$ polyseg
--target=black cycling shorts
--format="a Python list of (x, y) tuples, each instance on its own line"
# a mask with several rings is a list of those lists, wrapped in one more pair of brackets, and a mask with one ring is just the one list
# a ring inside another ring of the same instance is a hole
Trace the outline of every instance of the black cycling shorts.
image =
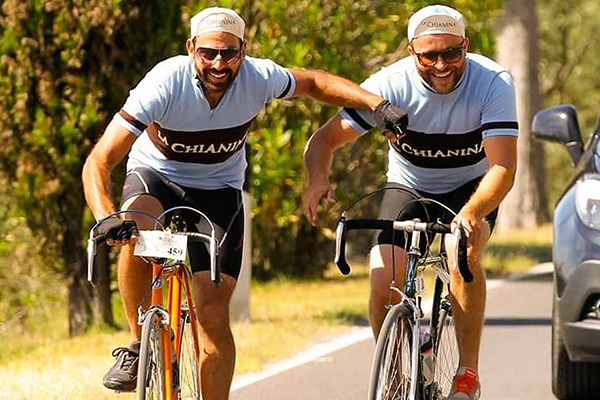
[[(241, 191), (233, 188), (227, 188), (212, 190), (205, 190), (182, 187), (172, 182), (156, 171), (150, 168), (135, 168), (126, 175), (120, 203), (121, 207), (129, 199), (137, 195), (146, 194), (155, 197), (162, 205), (165, 210), (175, 206), (189, 206), (202, 212), (211, 220), (215, 227), (216, 235), (220, 242), (219, 256), (218, 260), (220, 271), (237, 279), (239, 275), (241, 267), (244, 225), (244, 214)], [(210, 256), (205, 244), (191, 241), (188, 246), (190, 261), (193, 272), (210, 270)], [(203, 233), (210, 234), (210, 227), (205, 219), (192, 212), (183, 213), (187, 221), (193, 222), (192, 229)]]
[[(450, 223), (454, 217), (449, 211), (437, 204), (413, 200), (426, 198), (438, 201), (458, 213), (470, 198), (483, 177), (479, 177), (463, 185), (451, 192), (440, 194), (434, 194), (421, 191), (396, 183), (388, 183), (382, 199), (379, 214), (379, 219), (408, 220), (418, 218), (422, 221), (430, 222), (440, 220), (445, 223)], [(405, 248), (405, 234), (401, 232), (389, 229), (376, 232), (373, 236), (373, 246), (380, 244), (393, 244)], [(498, 212), (497, 208), (485, 217), (490, 226), (490, 231), (493, 230)]]

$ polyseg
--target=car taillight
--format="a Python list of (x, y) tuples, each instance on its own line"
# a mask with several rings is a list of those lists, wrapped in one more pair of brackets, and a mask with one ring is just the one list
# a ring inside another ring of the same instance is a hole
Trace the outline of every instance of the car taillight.
[(581, 221), (587, 226), (600, 231), (600, 175), (594, 174), (586, 174), (577, 182), (576, 189), (576, 207), (577, 213)]

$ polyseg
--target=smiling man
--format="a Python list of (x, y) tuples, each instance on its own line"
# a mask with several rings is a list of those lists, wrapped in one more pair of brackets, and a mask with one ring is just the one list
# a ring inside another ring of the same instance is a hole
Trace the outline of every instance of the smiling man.
[[(438, 219), (462, 224), (468, 234), (468, 261), (474, 276), (473, 283), (466, 284), (455, 269), (451, 275), (451, 297), (459, 344), (460, 360), (448, 400), (475, 400), (481, 395), (478, 374), (479, 351), (485, 306), (485, 276), (481, 266), (481, 257), (494, 225), (499, 204), (512, 187), (516, 166), (516, 147), (518, 130), (514, 88), (508, 72), (488, 58), (467, 52), (469, 44), (462, 15), (450, 7), (432, 4), (411, 15), (408, 26), (409, 56), (383, 69), (366, 80), (362, 87), (385, 98), (407, 113), (408, 125), (401, 135), (383, 132), (389, 140), (387, 187), (380, 207), (380, 219)], [(377, 114), (346, 108), (311, 136), (305, 150), (305, 160), (309, 177), (309, 186), (303, 198), (304, 212), (311, 223), (317, 224), (317, 205), (322, 198), (332, 199), (332, 188), (327, 178), (334, 150), (373, 128), (380, 119)], [(397, 279), (402, 282), (405, 272), (404, 235), (394, 235), (389, 230), (375, 234), (370, 257), (371, 275), (370, 322), (376, 338), (385, 317), (394, 258)], [(412, 199), (425, 197), (440, 201), (458, 214), (454, 217), (438, 206), (415, 203)], [(451, 236), (446, 242), (449, 256), (453, 256), (454, 242)]]
[[(110, 172), (128, 155), (127, 172), (120, 203), (121, 210), (140, 210), (156, 215), (173, 206), (191, 206), (203, 212), (214, 224), (221, 243), (219, 257), (222, 284), (217, 288), (209, 281), (209, 254), (203, 244), (190, 244), (189, 248), (193, 279), (194, 299), (200, 323), (202, 398), (208, 400), (227, 400), (235, 363), (235, 348), (229, 320), (229, 304), (241, 266), (243, 235), (243, 213), (241, 192), (246, 166), (245, 144), (250, 124), (271, 100), (305, 96), (331, 104), (375, 112), (387, 124), (399, 124), (405, 114), (378, 95), (366, 91), (350, 81), (322, 72), (287, 69), (269, 60), (246, 56), (245, 24), (242, 18), (230, 9), (214, 7), (203, 10), (191, 19), (191, 36), (186, 42), (187, 55), (173, 57), (155, 65), (131, 92), (123, 107), (115, 116), (87, 159), (82, 173), (86, 200), (96, 219), (104, 218), (116, 210), (111, 197)], [(123, 245), (118, 262), (118, 284), (133, 341), (126, 347), (118, 347), (112, 352), (117, 361), (102, 379), (105, 386), (116, 391), (133, 391), (136, 386), (140, 331), (136, 313), (150, 285), (151, 269), (142, 259), (134, 257), (130, 242), (131, 232), (124, 232), (124, 220), (113, 217), (98, 229), (106, 236), (108, 245)], [(151, 229), (153, 222), (131, 213), (139, 229)]]

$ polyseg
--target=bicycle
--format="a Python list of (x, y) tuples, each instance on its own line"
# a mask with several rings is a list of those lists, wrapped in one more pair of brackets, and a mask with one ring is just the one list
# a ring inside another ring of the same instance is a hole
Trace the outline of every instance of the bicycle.
[[(151, 264), (152, 270), (151, 284), (141, 304), (145, 303), (150, 292), (150, 306), (146, 310), (140, 305), (138, 309), (138, 324), (142, 326), (138, 370), (137, 391), (139, 400), (153, 399), (158, 400), (166, 400), (201, 399), (199, 367), (200, 347), (198, 331), (198, 320), (191, 290), (192, 271), (187, 260), (187, 242), (201, 242), (209, 245), (211, 281), (216, 285), (221, 284), (217, 260), (219, 246), (213, 223), (201, 212), (191, 207), (177, 206), (166, 210), (156, 217), (143, 211), (135, 210), (118, 211), (101, 220), (92, 227), (88, 241), (88, 281), (92, 282), (93, 272), (93, 264), (96, 246), (105, 241), (104, 237), (94, 235), (95, 229), (111, 216), (129, 213), (137, 213), (151, 217), (155, 221), (154, 230), (139, 231), (139, 239), (135, 246), (134, 255), (142, 257)], [(188, 231), (188, 224), (182, 213), (186, 212), (196, 214), (207, 221), (211, 229), (210, 235)], [(166, 299), (163, 298), (163, 279), (168, 287)], [(168, 227), (163, 226), (162, 219), (170, 221)]]
[[(437, 254), (431, 256), (427, 250), (422, 256), (420, 248), (421, 232), (444, 235), (452, 232), (449, 224), (439, 222), (423, 222), (415, 220), (346, 219), (346, 213), (350, 206), (342, 214), (336, 228), (336, 248), (334, 262), (342, 274), (347, 275), (352, 271), (345, 257), (345, 248), (347, 232), (354, 229), (391, 229), (395, 231), (404, 232), (410, 236), (406, 274), (403, 291), (396, 284), (394, 271), (389, 291), (399, 294), (401, 301), (395, 304), (389, 303), (386, 307), (388, 311), (381, 328), (376, 344), (371, 368), (368, 400), (442, 400), (448, 395), (459, 361), (458, 346), (449, 293), (450, 276), (443, 237)], [(422, 303), (422, 293), (424, 289), (423, 271), (428, 267), (433, 268), (436, 276), (428, 331), (433, 345), (432, 353), (433, 361), (429, 371), (424, 371), (424, 358), (421, 352), (424, 336), (421, 327), (425, 319)], [(466, 237), (460, 227), (455, 231), (458, 241), (456, 258), (460, 272), (466, 282), (471, 282), (473, 277), (468, 267), (466, 256)], [(420, 199), (419, 201), (438, 202), (428, 199)]]

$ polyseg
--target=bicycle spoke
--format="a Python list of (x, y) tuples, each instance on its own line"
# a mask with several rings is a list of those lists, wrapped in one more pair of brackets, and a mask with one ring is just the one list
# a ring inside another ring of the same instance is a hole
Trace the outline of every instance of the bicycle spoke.
[(399, 306), (391, 309), (382, 327), (377, 345), (372, 369), (369, 396), (369, 400), (401, 400), (410, 398), (412, 370), (412, 338), (413, 322), (412, 315), (405, 306)]
[(434, 381), (432, 388), (430, 399), (433, 400), (443, 399), (448, 395), (452, 385), (452, 381), (458, 367), (459, 357), (458, 346), (454, 321), (452, 314), (451, 305), (448, 299), (444, 298), (441, 302), (437, 334), (434, 348), (435, 366)]
[(182, 312), (181, 353), (179, 362), (180, 398), (183, 400), (200, 400), (201, 397), (199, 375), (199, 367), (197, 355), (195, 349), (194, 337), (192, 329), (190, 316), (186, 312)]
[(161, 400), (165, 399), (164, 371), (164, 359), (162, 335), (162, 329), (160, 325), (160, 316), (156, 313), (152, 313), (147, 316), (142, 329), (142, 339), (140, 347), (140, 361), (138, 373), (138, 400)]

